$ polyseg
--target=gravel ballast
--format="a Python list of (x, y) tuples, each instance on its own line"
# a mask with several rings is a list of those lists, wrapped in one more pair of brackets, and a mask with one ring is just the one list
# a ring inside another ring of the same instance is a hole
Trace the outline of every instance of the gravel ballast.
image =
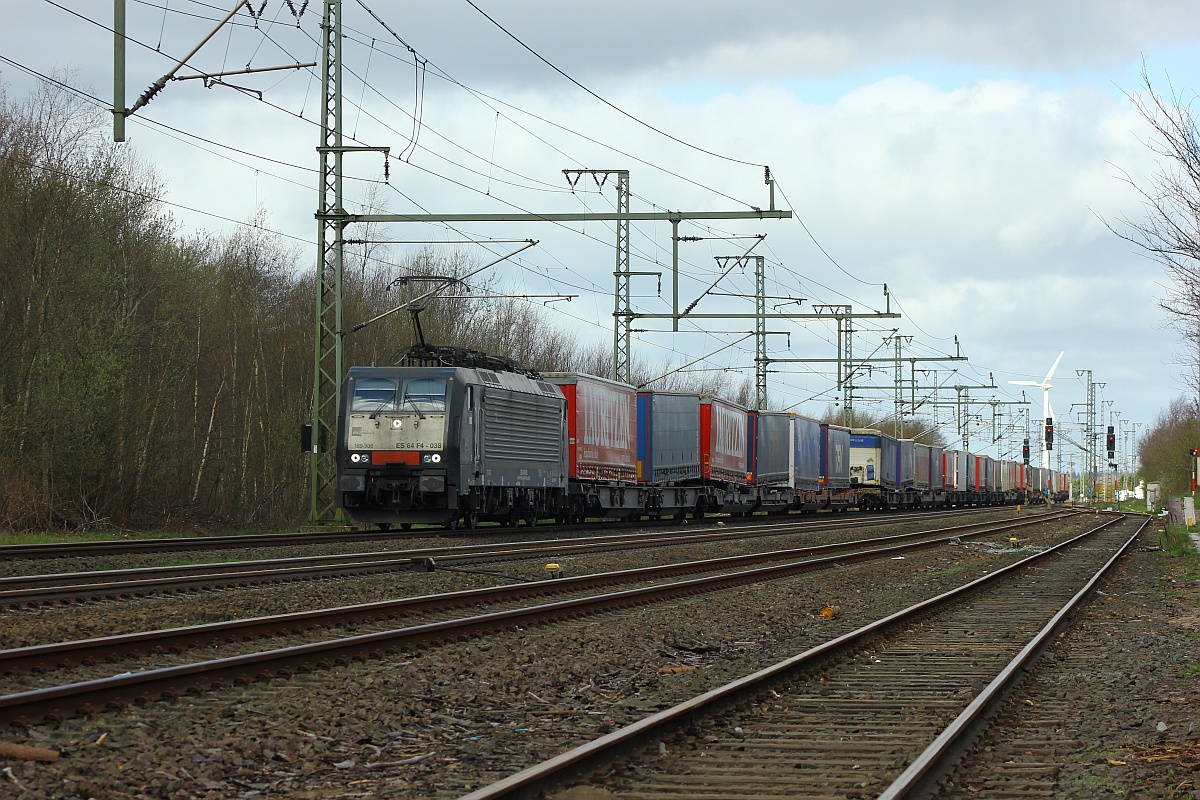
[[(228, 690), (7, 733), (5, 740), (60, 750), (64, 756), (53, 763), (4, 759), (5, 780), (20, 798), (452, 797), (764, 666), (1023, 556), (1000, 540), (915, 554), (906, 559), (867, 563), (544, 627), (532, 628)], [(1167, 772), (1194, 777), (1196, 744), (1194, 725), (1198, 678), (1185, 674), (1196, 661), (1197, 576), (1177, 575), (1180, 564), (1155, 550), (1151, 535), (1103, 587), (1074, 628), (1045, 656), (1049, 677), (1026, 680), (1022, 692), (1046, 680), (1047, 691), (1067, 693), (1061, 739), (1081, 745), (1055, 780), (1062, 797), (1095, 797), (1100, 773), (1117, 786), (1166, 787)], [(1006, 753), (1002, 737), (982, 744), (953, 787), (964, 796), (978, 796), (990, 756)], [(1029, 705), (1016, 698), (1005, 713), (1017, 720)], [(820, 619), (821, 608), (837, 606), (833, 619)], [(1154, 753), (1178, 758), (1151, 761)], [(1182, 797), (1163, 792), (1141, 796)]]

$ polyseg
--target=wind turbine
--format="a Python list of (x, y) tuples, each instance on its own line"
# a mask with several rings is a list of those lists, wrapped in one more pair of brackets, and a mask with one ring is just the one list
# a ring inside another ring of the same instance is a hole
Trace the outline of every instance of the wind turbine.
[[(1052, 386), (1050, 382), (1065, 352), (1063, 350), (1059, 355), (1045, 377), (1041, 382), (1027, 381), (1009, 381), (1010, 384), (1028, 386), (1041, 387), (1043, 394), (1043, 420), (1055, 418), (1049, 400), (1049, 391)], [(1043, 434), (1042, 441), (1042, 467), (1048, 469), (1050, 465), (1049, 449)]]

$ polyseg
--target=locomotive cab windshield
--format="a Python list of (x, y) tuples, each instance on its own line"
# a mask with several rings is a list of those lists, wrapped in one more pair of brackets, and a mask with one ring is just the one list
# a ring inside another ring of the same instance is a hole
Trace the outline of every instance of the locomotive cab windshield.
[(399, 381), (380, 378), (356, 380), (350, 407), (350, 412), (365, 412), (373, 414), (407, 411), (423, 414), (439, 414), (446, 412), (446, 381), (442, 379), (421, 378), (411, 379), (404, 383), (403, 396), (398, 400)]
[(385, 379), (364, 379), (356, 382), (350, 408), (350, 412), (367, 412), (374, 414), (385, 412), (392, 412), (396, 410), (397, 381)]
[(419, 414), (442, 414), (446, 413), (446, 393), (447, 381), (442, 379), (418, 378), (409, 380), (405, 383), (403, 399), (400, 404), (400, 410), (412, 410)]
[[(399, 454), (439, 451), (445, 447), (448, 381), (444, 378), (419, 377), (406, 379), (385, 377), (364, 377), (353, 381), (345, 428), (345, 445), (352, 463), (371, 463), (376, 464), (407, 463), (410, 457)], [(393, 456), (370, 456), (369, 452), (381, 453), (392, 452)]]

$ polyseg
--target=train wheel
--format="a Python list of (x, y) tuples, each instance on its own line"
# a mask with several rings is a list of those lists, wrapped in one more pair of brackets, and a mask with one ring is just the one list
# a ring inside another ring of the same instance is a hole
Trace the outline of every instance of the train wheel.
[(390, 531), (392, 527), (392, 523), (377, 523), (378, 529), (385, 532)]
[(401, 530), (405, 531), (409, 531), (412, 527), (412, 523), (401, 523), (400, 526)]
[(478, 513), (474, 509), (465, 513), (463, 519), (464, 525), (467, 529), (474, 530), (478, 527)]

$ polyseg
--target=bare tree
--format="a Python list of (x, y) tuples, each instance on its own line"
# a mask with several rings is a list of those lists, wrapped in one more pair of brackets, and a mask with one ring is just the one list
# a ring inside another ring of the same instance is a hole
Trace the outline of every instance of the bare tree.
[(1139, 221), (1124, 219), (1126, 231), (1113, 230), (1122, 238), (1135, 244), (1165, 268), (1165, 295), (1158, 303), (1168, 316), (1169, 324), (1178, 331), (1183, 342), (1179, 362), (1186, 370), (1186, 381), (1192, 392), (1196, 411), (1200, 414), (1200, 138), (1194, 108), (1195, 96), (1186, 98), (1171, 87), (1167, 95), (1155, 89), (1143, 64), (1141, 92), (1128, 96), (1151, 128), (1151, 135), (1146, 144), (1160, 159), (1159, 168), (1142, 185), (1127, 175), (1126, 180), (1141, 194), (1145, 218)]

